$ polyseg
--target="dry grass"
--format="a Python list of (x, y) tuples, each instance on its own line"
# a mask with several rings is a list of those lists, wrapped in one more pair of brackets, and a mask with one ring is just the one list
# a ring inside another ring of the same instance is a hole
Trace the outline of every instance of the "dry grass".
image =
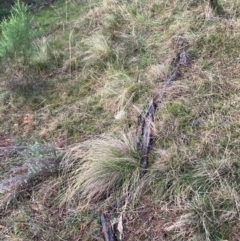
[(103, 62), (104, 62), (106, 58), (107, 60), (111, 59), (112, 53), (111, 48), (108, 43), (108, 41), (105, 36), (97, 34), (94, 35), (84, 40), (84, 44), (88, 50), (85, 53), (86, 57), (83, 59), (86, 63), (91, 65), (92, 64), (97, 63), (100, 59), (102, 63)]
[[(101, 240), (100, 227), (98, 223), (99, 213), (114, 204), (118, 211), (108, 214), (113, 218), (119, 218), (119, 213), (123, 214), (124, 226), (128, 225), (126, 240), (157, 240), (158, 235), (164, 240), (238, 240), (239, 228), (239, 168), (238, 159), (239, 153), (239, 109), (240, 105), (239, 92), (239, 7), (238, 0), (230, 1), (218, 0), (225, 12), (220, 15), (209, 10), (208, 2), (186, 1), (126, 1), (104, 0), (102, 1), (67, 1), (38, 13), (35, 21), (46, 38), (40, 36), (35, 40), (36, 50), (33, 64), (34, 74), (29, 70), (24, 72), (19, 66), (7, 66), (2, 62), (0, 70), (4, 79), (12, 78), (13, 69), (25, 79), (47, 80), (48, 85), (34, 89), (32, 95), (21, 95), (21, 90), (9, 93), (4, 88), (5, 84), (1, 83), (0, 97), (1, 133), (17, 134), (32, 141), (37, 138), (64, 144), (80, 143), (68, 147), (62, 165), (64, 172), (60, 178), (56, 180), (56, 192), (44, 195), (43, 209), (37, 211), (32, 219), (26, 219), (34, 210), (23, 211), (12, 214), (16, 219), (7, 226), (5, 220), (3, 225), (10, 238), (22, 240), (29, 238), (35, 233), (47, 240), (67, 240), (80, 237), (84, 240)], [(192, 61), (190, 66), (181, 68), (181, 78), (168, 86), (155, 114), (154, 139), (148, 172), (143, 178), (139, 180), (139, 156), (134, 147), (134, 137), (118, 134), (122, 132), (134, 134), (137, 117), (145, 108), (172, 70), (172, 64), (177, 53), (176, 42), (183, 39), (186, 51)], [(22, 117), (28, 112), (36, 118), (34, 129), (27, 133), (21, 127)], [(149, 219), (154, 208), (154, 221), (145, 221), (139, 213), (139, 221), (129, 218), (127, 214), (134, 215), (140, 207), (149, 209), (146, 214)], [(53, 225), (55, 218), (47, 220), (46, 215), (57, 209), (62, 197), (61, 215), (54, 217), (61, 223), (58, 228)], [(30, 197), (29, 205), (39, 201), (44, 188), (40, 188)], [(17, 200), (17, 210), (24, 205), (25, 196), (22, 200)], [(84, 226), (86, 235), (80, 235), (79, 225)], [(24, 234), (24, 230), (31, 230), (30, 221), (38, 227)], [(43, 185), (47, 189), (54, 184), (54, 180)], [(48, 232), (46, 227), (48, 223), (53, 230)], [(24, 226), (19, 227), (19, 217)], [(152, 202), (153, 209), (146, 205)], [(162, 230), (157, 234), (154, 229)], [(151, 200), (144, 202), (147, 197)]]
[(67, 178), (67, 189), (64, 193), (63, 201), (68, 202), (76, 198), (81, 202), (81, 206), (84, 207), (84, 204), (89, 204), (103, 201), (111, 203), (116, 202), (117, 199), (127, 198), (133, 200), (138, 194), (136, 191), (139, 184), (139, 156), (134, 146), (133, 140), (125, 135), (121, 135), (118, 139), (106, 136), (99, 137), (99, 139), (91, 140), (75, 145), (69, 149), (63, 160), (63, 167), (66, 171), (63, 179)]
[(33, 65), (40, 66), (38, 67), (43, 68), (44, 66), (49, 64), (49, 46), (48, 39), (45, 37), (37, 39), (36, 39), (33, 44), (34, 46), (35, 52), (36, 50), (35, 57), (33, 59)]

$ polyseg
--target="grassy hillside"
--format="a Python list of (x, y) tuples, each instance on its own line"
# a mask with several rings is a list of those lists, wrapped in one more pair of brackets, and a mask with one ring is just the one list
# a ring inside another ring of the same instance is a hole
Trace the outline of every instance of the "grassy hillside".
[[(71, 1), (58, 0), (42, 9), (32, 13), (28, 59), (20, 55), (2, 58), (0, 64), (0, 146), (27, 146), (29, 150), (10, 157), (0, 153), (0, 179), (4, 180), (12, 167), (33, 159), (45, 160), (52, 154), (42, 147), (48, 145), (54, 146), (61, 159), (61, 173), (48, 178), (31, 189), (16, 196), (10, 193), (0, 194), (0, 240), (84, 240), (104, 240), (100, 219), (101, 213), (105, 212), (117, 230), (120, 240), (145, 240), (220, 240), (239, 240), (240, 226), (239, 218), (240, 198), (239, 130), (240, 90), (240, 24), (240, 4), (238, 0), (229, 1), (219, 0), (219, 5), (212, 10), (208, 1), (168, 1), (158, 0), (126, 1), (107, 0)], [(181, 41), (188, 57), (188, 64), (180, 67), (181, 73), (176, 80), (166, 86), (156, 109), (154, 123), (151, 123), (153, 139), (149, 157), (149, 165), (145, 176), (140, 175), (140, 154), (135, 144), (137, 117), (147, 109), (149, 102), (162, 87), (163, 83), (172, 73)], [(123, 234), (120, 230), (123, 223)]]

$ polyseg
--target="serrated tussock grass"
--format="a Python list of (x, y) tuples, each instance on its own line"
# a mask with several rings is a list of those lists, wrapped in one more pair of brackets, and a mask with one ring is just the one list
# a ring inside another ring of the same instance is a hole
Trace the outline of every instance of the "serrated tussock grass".
[[(90, 36), (86, 36), (74, 46), (78, 51), (72, 53), (72, 58), (76, 54), (81, 54), (82, 58), (80, 66), (97, 87), (96, 93), (104, 110), (111, 115), (110, 123), (116, 128), (127, 129), (124, 122), (115, 122), (123, 117), (130, 119), (132, 124), (137, 116), (147, 105), (146, 101), (151, 98), (172, 69), (171, 62), (177, 51), (174, 47), (178, 39), (182, 39), (192, 61), (191, 66), (182, 70), (181, 78), (166, 88), (163, 100), (155, 114), (154, 142), (150, 157), (150, 165), (147, 173), (143, 180), (139, 180), (139, 155), (129, 153), (134, 141), (128, 142), (113, 134), (103, 137), (91, 139), (70, 148), (64, 159), (63, 165), (66, 169), (64, 175), (68, 181), (68, 187), (63, 198), (64, 202), (72, 205), (78, 203), (77, 207), (89, 208), (98, 202), (107, 206), (133, 195), (140, 199), (140, 193), (146, 190), (152, 195), (154, 201), (174, 204), (180, 211), (173, 223), (166, 221), (165, 229), (173, 233), (172, 238), (187, 240), (203, 240), (226, 239), (232, 238), (238, 223), (239, 177), (238, 172), (238, 107), (239, 75), (233, 67), (238, 68), (237, 59), (238, 46), (237, 39), (239, 26), (234, 16), (231, 20), (218, 16), (207, 18), (205, 10), (207, 3), (180, 2), (170, 3), (151, 1), (146, 8), (146, 2), (131, 3), (111, 1), (105, 1), (93, 7), (81, 22), (90, 23)], [(223, 3), (226, 11), (233, 6)]]
[(65, 170), (64, 179), (67, 177), (66, 191), (64, 193), (63, 200), (68, 203), (76, 199), (80, 201), (82, 208), (86, 205), (90, 205), (94, 203), (101, 202), (110, 204), (122, 199), (129, 199), (133, 202), (135, 197), (139, 195), (137, 192), (140, 181), (139, 158), (139, 154), (134, 146), (133, 140), (123, 134), (117, 138), (113, 138), (109, 136), (104, 136), (77, 144), (72, 146), (64, 157), (62, 164)]
[[(162, 240), (239, 240), (239, 234), (239, 110), (240, 106), (239, 89), (239, 7), (238, 1), (218, 1), (224, 10), (224, 14), (217, 14), (209, 8), (209, 1), (125, 1), (105, 0), (103, 1), (75, 1), (59, 2), (52, 7), (36, 14), (36, 22), (42, 32), (46, 31), (46, 36), (39, 36), (34, 40), (36, 51), (32, 64), (38, 69), (39, 78), (48, 80), (52, 85), (43, 92), (39, 102), (34, 105), (34, 99), (22, 100), (15, 95), (6, 95), (4, 108), (1, 108), (1, 130), (11, 132), (15, 123), (21, 118), (20, 112), (33, 111), (37, 112), (35, 116), (41, 120), (36, 128), (42, 138), (58, 143), (65, 147), (66, 153), (62, 165), (62, 190), (57, 193), (58, 199), (61, 192), (63, 215), (57, 230), (61, 229), (60, 238), (67, 240), (71, 237), (79, 240), (79, 227), (84, 223), (88, 236), (85, 240), (93, 240), (99, 238), (84, 219), (83, 208), (92, 213), (97, 209), (102, 211), (116, 206), (121, 213), (124, 204), (129, 204), (125, 211), (131, 209), (135, 213), (148, 205), (138, 206), (147, 194), (152, 205), (156, 205), (156, 215), (162, 219), (160, 223), (148, 216), (151, 223), (150, 231), (158, 230), (165, 234)], [(120, 131), (135, 133), (137, 116), (143, 112), (164, 81), (173, 70), (173, 64), (178, 51), (176, 44), (183, 40), (185, 50), (190, 60), (189, 66), (181, 66), (181, 77), (166, 88), (161, 102), (156, 110), (153, 128), (153, 145), (150, 152), (148, 169), (145, 177), (139, 178), (140, 155), (134, 147), (134, 138), (120, 135)], [(54, 236), (45, 226), (38, 223), (40, 227), (38, 231), (34, 230), (40, 236), (43, 231), (45, 240), (52, 240)], [(149, 240), (144, 234), (146, 230), (137, 230), (136, 239)], [(132, 219), (131, 233), (135, 231), (137, 221)], [(56, 202), (46, 208), (57, 207)], [(126, 217), (124, 224), (130, 224)], [(66, 147), (69, 143), (79, 143)], [(97, 224), (96, 213), (93, 217)], [(126, 233), (126, 240), (131, 240)], [(14, 112), (10, 117), (8, 113)]]

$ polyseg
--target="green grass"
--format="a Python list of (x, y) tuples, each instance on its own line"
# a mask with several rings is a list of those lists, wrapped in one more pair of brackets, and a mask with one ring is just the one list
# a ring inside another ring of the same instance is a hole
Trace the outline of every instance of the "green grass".
[[(50, 240), (103, 240), (99, 218), (102, 212), (107, 212), (115, 225), (123, 214), (125, 240), (211, 240), (238, 240), (239, 233), (239, 203), (240, 197), (239, 180), (239, 111), (240, 103), (239, 92), (240, 88), (239, 59), (239, 1), (219, 1), (225, 14), (214, 13), (209, 9), (208, 2), (186, 1), (125, 1), (105, 0), (79, 1), (75, 0), (67, 1), (60, 0), (35, 14), (32, 23), (34, 38), (32, 42), (33, 50), (28, 68), (23, 68), (17, 58), (11, 65), (3, 61), (0, 66), (1, 79), (0, 84), (0, 135), (6, 134), (29, 144), (38, 141), (51, 142), (64, 149), (65, 155), (62, 163), (63, 173), (58, 177), (51, 178), (25, 196), (16, 199), (14, 205), (9, 207), (10, 216), (1, 219), (0, 223), (8, 234), (4, 234), (5, 240), (22, 240), (31, 239), (34, 235)], [(140, 155), (135, 148), (135, 136), (138, 115), (146, 110), (149, 103), (173, 69), (172, 64), (178, 51), (176, 45), (179, 40), (183, 40), (186, 52), (191, 60), (190, 66), (181, 66), (181, 77), (167, 86), (161, 102), (156, 110), (153, 131), (153, 144), (150, 154), (150, 162), (146, 175), (140, 179), (139, 172)], [(27, 113), (33, 116), (33, 128), (27, 131), (23, 124), (23, 118)]]

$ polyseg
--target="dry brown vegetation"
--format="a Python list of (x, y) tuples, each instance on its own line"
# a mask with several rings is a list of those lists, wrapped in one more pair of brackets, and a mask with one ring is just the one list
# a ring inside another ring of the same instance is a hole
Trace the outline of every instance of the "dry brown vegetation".
[[(240, 228), (239, 218), (240, 198), (239, 145), (240, 76), (239, 69), (240, 5), (238, 0), (229, 1), (218, 0), (219, 8), (213, 11), (208, 1), (171, 1), (153, 0), (131, 1), (101, 0), (82, 1), (76, 0), (65, 1), (60, 0), (36, 13), (31, 23), (34, 34), (31, 47), (32, 51), (28, 61), (23, 63), (20, 59), (2, 59), (0, 65), (0, 146), (5, 148), (13, 146), (25, 146), (25, 150), (4, 153), (0, 151), (0, 184), (12, 176), (12, 168), (26, 164), (32, 167), (53, 157), (62, 159), (58, 173), (14, 191), (0, 194), (0, 240), (55, 240), (103, 240), (100, 218), (102, 212), (106, 213), (116, 231), (119, 240), (190, 240), (194, 241), (239, 240)], [(152, 126), (153, 140), (147, 173), (140, 177), (140, 154), (135, 145), (135, 136), (138, 116), (146, 110), (149, 102), (155, 95), (172, 72), (178, 50), (178, 41), (182, 41), (191, 64), (181, 67), (181, 76), (175, 81), (166, 86), (161, 100), (155, 113), (155, 120)], [(45, 150), (50, 142), (55, 152)]]

